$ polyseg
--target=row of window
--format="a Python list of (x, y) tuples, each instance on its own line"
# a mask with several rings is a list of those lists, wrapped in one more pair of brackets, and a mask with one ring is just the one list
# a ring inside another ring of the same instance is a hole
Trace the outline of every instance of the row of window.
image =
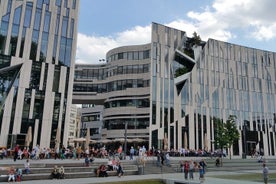
[(126, 60), (142, 60), (150, 58), (150, 50), (147, 50), (143, 51), (133, 51), (117, 53), (112, 55), (108, 58), (108, 62), (119, 60), (125, 59)]
[(121, 90), (125, 90), (128, 88), (136, 88), (149, 87), (150, 85), (150, 80), (136, 79), (128, 79), (126, 80), (120, 80), (107, 83), (99, 84), (80, 84), (74, 83), (73, 90), (75, 92), (91, 92), (104, 93), (108, 92)]
[(104, 123), (104, 128), (106, 128), (108, 130), (112, 130), (125, 129), (125, 124), (127, 121), (127, 129), (145, 129), (149, 127), (149, 118), (134, 118), (132, 119), (123, 119), (105, 120)]
[(150, 70), (150, 64), (144, 64), (140, 65), (130, 65), (120, 66), (113, 68), (103, 68), (97, 69), (99, 68), (86, 69), (78, 70), (78, 66), (76, 65), (75, 75), (75, 79), (92, 79), (103, 80), (107, 78), (108, 77), (110, 77), (118, 75), (129, 74), (133, 74), (148, 73)]
[(100, 119), (100, 114), (92, 114), (94, 115), (90, 115), (82, 116), (81, 120), (83, 121), (81, 122), (86, 122), (99, 121)]
[(123, 107), (136, 107), (141, 108), (148, 107), (150, 106), (149, 99), (128, 99), (126, 100), (118, 100), (104, 103), (104, 107), (106, 108)]

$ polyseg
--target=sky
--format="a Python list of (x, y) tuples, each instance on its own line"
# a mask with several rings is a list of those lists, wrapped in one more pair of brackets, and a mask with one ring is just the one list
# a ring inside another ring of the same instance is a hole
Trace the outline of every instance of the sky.
[(80, 8), (78, 28), (76, 63), (81, 64), (97, 64), (103, 61), (98, 61), (104, 59), (109, 50), (122, 46), (146, 44), (151, 42), (151, 23), (154, 22), (178, 29), (186, 32), (190, 38), (195, 31), (199, 35), (203, 41), (207, 41), (209, 38), (254, 48), (276, 52), (276, 0), (80, 0)]

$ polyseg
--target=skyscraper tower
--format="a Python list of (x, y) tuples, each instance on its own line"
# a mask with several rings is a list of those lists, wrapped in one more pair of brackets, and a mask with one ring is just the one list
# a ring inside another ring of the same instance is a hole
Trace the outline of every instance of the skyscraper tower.
[(69, 121), (70, 109), (72, 98), (72, 90), (74, 70), (74, 60), (76, 52), (77, 23), (78, 19), (79, 0), (6, 0), (0, 2), (0, 105), (0, 146), (13, 147), (14, 144), (24, 145), (28, 127), (32, 126), (32, 137), (31, 146), (38, 144), (42, 147), (53, 147), (57, 142), (67, 146), (67, 133), (68, 129), (66, 125)]

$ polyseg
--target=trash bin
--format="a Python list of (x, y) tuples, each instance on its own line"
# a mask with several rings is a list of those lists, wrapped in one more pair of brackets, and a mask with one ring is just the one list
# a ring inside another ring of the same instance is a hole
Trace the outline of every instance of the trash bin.
[(144, 175), (144, 167), (143, 166), (139, 166), (138, 169), (139, 176), (140, 175)]
[(246, 154), (244, 153), (242, 153), (242, 159), (246, 159)]

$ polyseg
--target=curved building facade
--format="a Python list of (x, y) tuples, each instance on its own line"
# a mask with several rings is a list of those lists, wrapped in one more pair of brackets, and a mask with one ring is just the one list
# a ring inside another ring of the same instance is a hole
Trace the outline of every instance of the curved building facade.
[(151, 44), (146, 45), (120, 47), (109, 51), (106, 56), (107, 60), (106, 64), (92, 65), (83, 65), (79, 64), (75, 66), (74, 96), (73, 103), (90, 103), (102, 105), (104, 106), (103, 115), (103, 128), (101, 133), (103, 137), (107, 139), (124, 138), (126, 128), (127, 126), (127, 138), (143, 138), (148, 140), (149, 134), (150, 110), (150, 56)]
[(276, 99), (275, 93), (276, 89), (276, 53), (242, 46), (210, 39), (206, 42), (200, 41), (195, 45), (196, 39), (187, 37), (185, 32), (162, 25), (153, 22), (152, 26), (151, 43), (146, 45), (120, 47), (107, 52), (107, 63), (103, 65), (76, 65), (73, 102), (76, 103), (88, 101), (104, 105), (103, 126), (106, 132), (101, 135), (107, 138), (120, 138), (125, 136), (125, 127), (127, 123), (127, 137), (135, 136), (141, 138), (147, 138), (149, 142), (148, 146), (160, 149), (170, 149), (179, 150), (183, 148), (194, 150), (200, 150), (213, 151), (221, 147), (214, 144), (216, 137), (216, 129), (215, 120), (219, 119), (224, 122), (233, 114), (236, 118), (236, 124), (241, 137), (234, 144), (231, 151), (234, 155), (250, 155), (254, 151), (267, 155), (275, 155), (276, 139), (275, 123)]

